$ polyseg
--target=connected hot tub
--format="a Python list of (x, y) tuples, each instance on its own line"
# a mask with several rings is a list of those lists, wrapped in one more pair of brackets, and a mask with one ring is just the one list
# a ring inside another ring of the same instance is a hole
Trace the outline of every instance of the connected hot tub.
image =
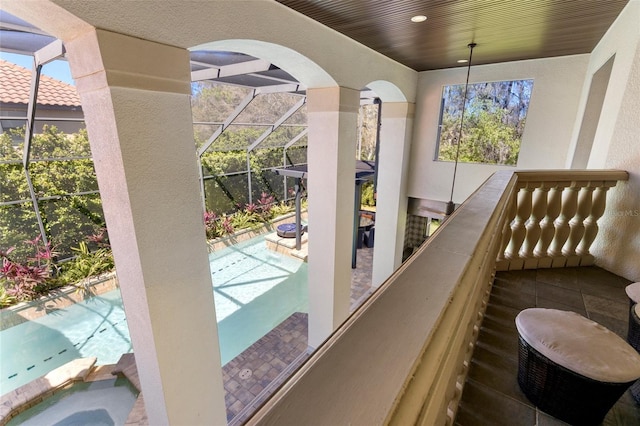
[(6, 425), (31, 425), (35, 426), (50, 425), (62, 426), (81, 425), (111, 426), (125, 424), (137, 397), (138, 392), (126, 378), (120, 377), (107, 380), (102, 380), (91, 382), (75, 382), (69, 387), (57, 391), (43, 401), (12, 418)]

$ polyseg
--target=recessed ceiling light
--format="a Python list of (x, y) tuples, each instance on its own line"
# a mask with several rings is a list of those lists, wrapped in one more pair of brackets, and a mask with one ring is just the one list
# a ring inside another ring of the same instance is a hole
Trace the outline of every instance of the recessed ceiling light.
[(418, 15), (411, 17), (411, 21), (414, 22), (418, 23), (419, 22), (423, 22), (427, 20), (427, 16), (423, 15)]
[(466, 59), (461, 59), (456, 61), (458, 62), (456, 63), (466, 63), (469, 61)]

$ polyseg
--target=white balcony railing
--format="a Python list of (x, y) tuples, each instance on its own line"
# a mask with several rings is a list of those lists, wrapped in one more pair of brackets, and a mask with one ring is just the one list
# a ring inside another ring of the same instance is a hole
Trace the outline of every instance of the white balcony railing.
[(518, 172), (517, 195), (512, 197), (508, 218), (504, 225), (502, 249), (499, 254), (497, 266), (497, 270), (529, 269), (594, 265), (594, 259), (589, 250), (598, 233), (597, 221), (604, 213), (606, 205), (606, 192), (620, 180), (628, 180), (628, 174), (624, 171), (590, 170), (578, 171), (561, 170), (538, 172)]
[(366, 301), (254, 415), (247, 423), (263, 425), (343, 425), (414, 424), (429, 425), (452, 424), (454, 419), (497, 264), (504, 269), (582, 264), (591, 263), (589, 248), (597, 232), (597, 219), (604, 213), (606, 189), (627, 178), (626, 172), (606, 171), (511, 172), (502, 170), (491, 177), (449, 217), (443, 225)]

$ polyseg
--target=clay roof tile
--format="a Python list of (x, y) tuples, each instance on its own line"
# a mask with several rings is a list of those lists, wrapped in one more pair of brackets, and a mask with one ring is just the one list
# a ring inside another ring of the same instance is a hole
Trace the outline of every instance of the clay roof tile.
[[(7, 61), (0, 59), (0, 103), (9, 103), (28, 104), (30, 91), (31, 79), (31, 70), (22, 67)], [(77, 107), (81, 106), (80, 100), (75, 87), (45, 75), (41, 74), (37, 100), (37, 104), (42, 105)]]

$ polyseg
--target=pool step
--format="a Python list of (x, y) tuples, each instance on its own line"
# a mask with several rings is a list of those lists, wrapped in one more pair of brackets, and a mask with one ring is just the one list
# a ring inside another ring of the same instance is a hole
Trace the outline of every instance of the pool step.
[(306, 244), (302, 244), (301, 250), (292, 249), (290, 253), (291, 256), (299, 259), (305, 262), (309, 261), (308, 260), (308, 248)]
[(277, 233), (273, 232), (265, 236), (266, 245), (269, 249), (279, 253), (299, 259), (306, 262), (308, 258), (308, 248), (307, 244), (308, 240), (308, 232), (303, 234), (301, 239), (302, 245), (300, 250), (295, 250), (296, 242), (295, 238), (283, 238), (277, 235)]
[(98, 365), (93, 368), (88, 375), (83, 381), (90, 382), (104, 380), (108, 380), (113, 378), (113, 370), (116, 365), (110, 364), (112, 365)]

